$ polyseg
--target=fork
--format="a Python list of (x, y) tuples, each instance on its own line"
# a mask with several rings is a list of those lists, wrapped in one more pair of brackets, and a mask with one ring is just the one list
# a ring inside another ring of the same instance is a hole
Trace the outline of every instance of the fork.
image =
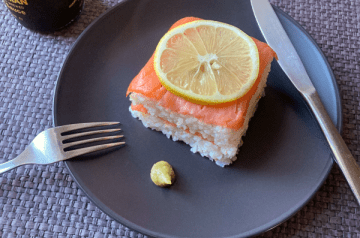
[[(123, 137), (123, 135), (104, 136), (90, 139), (86, 139), (70, 142), (67, 140), (78, 138), (85, 136), (107, 133), (119, 131), (122, 130), (118, 128), (114, 129), (97, 129), (85, 132), (75, 132), (77, 130), (119, 124), (119, 122), (93, 122), (91, 123), (85, 123), (73, 124), (51, 128), (39, 133), (20, 155), (13, 159), (0, 165), (0, 174), (17, 167), (21, 165), (30, 164), (49, 164), (57, 162), (93, 152), (119, 146), (125, 144), (125, 142), (115, 142), (98, 145), (88, 146), (87, 143), (97, 142), (100, 141), (117, 139)], [(70, 148), (78, 145), (87, 145), (83, 148), (73, 149)], [(75, 133), (71, 134), (72, 131)]]

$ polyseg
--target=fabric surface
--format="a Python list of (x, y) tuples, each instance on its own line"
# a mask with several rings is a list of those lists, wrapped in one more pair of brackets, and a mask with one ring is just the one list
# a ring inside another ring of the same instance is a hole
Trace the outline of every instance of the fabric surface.
[[(38, 133), (52, 126), (52, 100), (55, 83), (63, 61), (79, 34), (98, 16), (122, 0), (87, 0), (83, 11), (79, 19), (67, 28), (53, 34), (41, 34), (32, 32), (21, 26), (6, 8), (4, 3), (0, 2), (0, 164), (19, 155)], [(62, 163), (44, 166), (34, 165), (23, 166), (0, 175), (0, 237), (143, 237), (145, 236), (120, 224), (103, 213), (89, 200), (77, 186)], [(272, 0), (271, 2), (290, 15), (304, 27), (317, 42), (327, 57), (333, 70), (341, 92), (343, 111), (343, 137), (360, 165), (360, 147), (358, 135), (360, 131), (360, 94), (360, 0)], [(330, 175), (324, 184), (306, 206), (286, 222), (271, 230), (260, 235), (260, 237), (360, 237), (360, 214), (359, 207), (340, 170), (335, 164)]]

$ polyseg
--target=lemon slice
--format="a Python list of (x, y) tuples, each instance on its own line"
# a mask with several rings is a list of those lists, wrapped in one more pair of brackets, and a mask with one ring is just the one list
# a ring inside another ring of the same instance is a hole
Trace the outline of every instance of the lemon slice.
[(259, 70), (259, 57), (258, 50), (255, 43), (252, 38), (239, 29), (231, 25), (215, 21), (205, 20), (198, 20), (181, 25), (167, 32), (162, 38), (158, 44), (154, 56), (154, 69), (162, 85), (169, 91), (189, 101), (204, 105), (211, 104), (219, 104), (235, 100), (243, 96), (253, 85), (257, 78)]

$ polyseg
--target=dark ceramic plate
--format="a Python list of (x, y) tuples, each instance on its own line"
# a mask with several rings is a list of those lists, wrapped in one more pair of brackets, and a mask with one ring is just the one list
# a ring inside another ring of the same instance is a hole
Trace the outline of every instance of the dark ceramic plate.
[[(137, 120), (131, 117), (128, 109), (130, 102), (125, 96), (128, 85), (150, 57), (160, 38), (175, 21), (186, 16), (193, 16), (225, 22), (235, 25), (250, 35), (263, 40), (253, 15), (249, 1), (230, 0), (224, 1), (198, 0), (182, 0), (170, 2), (166, 0), (147, 1), (131, 0), (116, 6), (101, 16), (85, 30), (74, 45), (65, 62), (58, 79), (54, 101), (54, 122), (56, 126), (72, 123), (98, 121), (120, 121), (127, 145), (122, 148), (105, 154), (87, 156), (65, 162), (70, 172), (78, 184), (87, 195), (100, 209), (120, 223), (147, 235), (159, 237), (243, 237), (259, 234), (279, 224), (293, 215), (306, 204), (319, 188), (328, 175), (333, 163), (328, 146), (315, 119), (299, 94), (275, 61), (272, 66), (265, 98), (261, 99), (235, 163), (223, 169), (205, 158), (190, 152), (190, 147), (180, 142), (174, 142), (161, 133), (147, 129)], [(296, 22), (281, 11), (274, 8), (299, 53), (332, 119), (340, 130), (341, 114), (338, 89), (331, 70), (324, 56), (311, 38)], [(153, 185), (148, 174), (152, 165), (159, 160), (165, 160), (174, 166), (177, 176), (176, 183), (167, 190)]]

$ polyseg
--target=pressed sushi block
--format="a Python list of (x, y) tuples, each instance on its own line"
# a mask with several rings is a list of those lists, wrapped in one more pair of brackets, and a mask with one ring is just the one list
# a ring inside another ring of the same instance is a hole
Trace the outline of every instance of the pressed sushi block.
[[(248, 36), (239, 30), (240, 39), (238, 44), (234, 39), (239, 36), (232, 34), (233, 28), (229, 25), (230, 36), (226, 36), (228, 29), (224, 29), (210, 21), (206, 21), (211, 27), (202, 27), (200, 18), (186, 17), (176, 22), (169, 30), (173, 35), (168, 37), (167, 42), (158, 43), (170, 47), (174, 46), (175, 50), (171, 49), (159, 50), (159, 45), (154, 54), (129, 85), (127, 93), (131, 101), (130, 111), (133, 117), (141, 120), (144, 126), (161, 132), (174, 141), (180, 140), (190, 145), (192, 151), (210, 159), (220, 166), (228, 165), (237, 159), (237, 154), (248, 126), (250, 118), (254, 115), (259, 99), (264, 95), (264, 90), (272, 61), (276, 56), (275, 52), (266, 44)], [(176, 64), (168, 64), (160, 61), (169, 56), (174, 57), (180, 57)], [(185, 81), (181, 81), (181, 68), (190, 68)], [(205, 39), (212, 30), (216, 36), (210, 43), (206, 43)], [(236, 50), (238, 48), (240, 52), (249, 45), (249, 50), (240, 57)], [(196, 36), (205, 44), (199, 46), (195, 41)], [(192, 52), (200, 52), (198, 56), (190, 56)], [(179, 49), (184, 45), (193, 49)], [(197, 89), (205, 86), (207, 90)], [(178, 30), (183, 25), (184, 31)], [(217, 50), (213, 45), (220, 45)], [(236, 49), (228, 50), (229, 46)], [(244, 44), (241, 37), (246, 40)], [(180, 31), (174, 33), (174, 29)], [(189, 80), (193, 78), (194, 83)], [(226, 23), (225, 28), (229, 27)]]

